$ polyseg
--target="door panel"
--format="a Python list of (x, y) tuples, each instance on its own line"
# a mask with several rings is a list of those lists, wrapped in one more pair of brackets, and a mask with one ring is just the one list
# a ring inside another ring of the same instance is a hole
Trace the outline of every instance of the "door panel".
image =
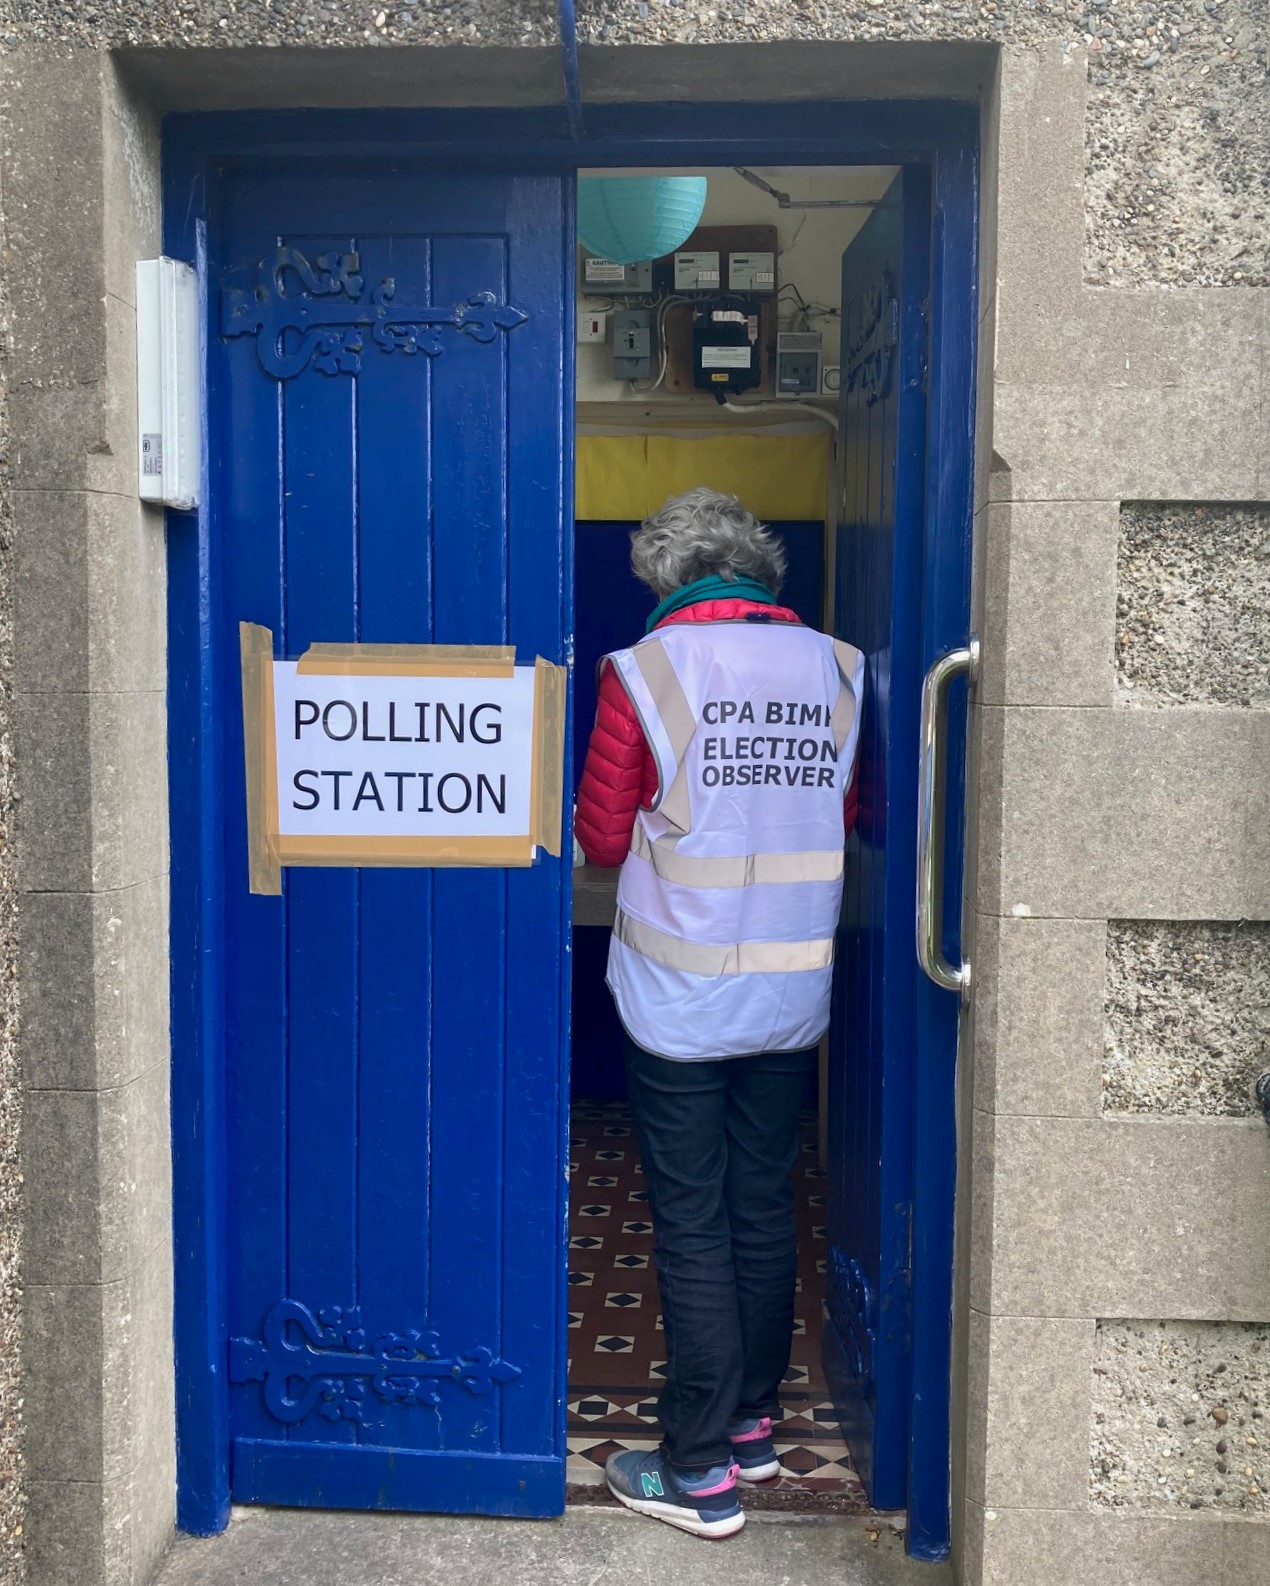
[(528, 871), (284, 869), (281, 898), (248, 894), (236, 626), (245, 619), (273, 629), (277, 655), (296, 656), (313, 641), (514, 643), (521, 658), (565, 659), (569, 580), (563, 499), (570, 442), (562, 407), (571, 264), (570, 183), (554, 177), (444, 176), (373, 166), (318, 170), (302, 162), (225, 177), (210, 255), (209, 418), (213, 502), (222, 531), (219, 608), (224, 759), (229, 1368), (233, 1495), (238, 1501), (535, 1514), (563, 1508), (565, 891), (562, 861), (542, 856)]
[(925, 171), (908, 167), (896, 181), (844, 256), (841, 424), (842, 481), (835, 565), (835, 628), (867, 654), (867, 683), (860, 751), (860, 817), (849, 845), (830, 1060), (827, 1370), (852, 1452), (875, 1507), (903, 1508), (908, 1496), (913, 1192), (915, 1095), (917, 968), (913, 945), (917, 757), (921, 671), (922, 546), (924, 497), (926, 329), (930, 194)]

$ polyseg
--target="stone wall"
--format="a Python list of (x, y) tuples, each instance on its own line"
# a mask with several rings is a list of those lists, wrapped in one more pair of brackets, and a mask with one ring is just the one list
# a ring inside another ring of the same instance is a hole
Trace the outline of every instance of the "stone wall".
[(1260, 1117), (1254, 1089), (1259, 1076), (1270, 1069), (1270, 925), (1247, 922), (1113, 921), (1108, 928), (1104, 1098), (1105, 1112), (1163, 1116)]
[[(0, 1583), (6, 1586), (21, 1580), (25, 1511), (20, 1430), (22, 1393), (20, 1371), (22, 1189), (20, 1155), (21, 1081), (18, 1048), (19, 977), (17, 973), (18, 887), (14, 848), (16, 803), (13, 733), (13, 521), (6, 375), (9, 332), (7, 279), (0, 270), (0, 642)], [(7, 255), (3, 222), (4, 192), (0, 184), (0, 258)]]
[[(38, 60), (13, 56), (4, 61), (4, 218), (11, 331), (6, 348), (13, 559), (5, 587), (16, 617), (5, 687), (16, 774), (3, 815), (11, 831), (15, 805), (22, 931), (4, 975), (22, 980), (22, 1170), (26, 1197), (22, 1254), (25, 1561), (30, 1580), (45, 1586), (142, 1586), (170, 1537), (175, 1509), (168, 1083), (166, 790), (157, 768), (166, 763), (165, 549), (163, 519), (137, 502), (134, 261), (157, 251), (157, 122), (121, 88), (106, 54), (57, 50)], [(17, 1578), (19, 1559), (8, 1550), (6, 1582)], [(16, 1114), (14, 1088), (5, 1095), (6, 1122)]]
[[(1216, 1455), (1185, 1402), (1225, 1412), (1246, 1440), (1270, 1392), (1263, 1338), (1270, 1307), (1264, 1231), (1270, 1223), (1270, 1139), (1246, 1088), (1265, 1041), (1258, 994), (1270, 911), (1270, 710), (1260, 684), (1264, 638), (1243, 591), (1259, 584), (1258, 530), (1270, 488), (1270, 423), (1258, 398), (1267, 372), (1267, 292), (1153, 285), (1091, 287), (1089, 240), (1103, 223), (1090, 199), (1090, 133), (1102, 89), (1067, 51), (1003, 58), (995, 165), (996, 244), (982, 368), (991, 381), (990, 438), (982, 432), (976, 600), (985, 653), (974, 720), (978, 812), (971, 919), (976, 987), (963, 1092), (960, 1352), (965, 1461), (959, 1549), (964, 1579), (980, 1586), (1250, 1582), (1270, 1573), (1270, 1534), (1261, 1505), (1262, 1462)], [(1240, 1493), (1216, 1490), (1217, 1459), (1254, 1468)]]
[(1099, 1322), (1096, 1330), (1092, 1388), (1093, 1430), (1090, 1458), (1090, 1488), (1094, 1503), (1108, 1508), (1156, 1512), (1206, 1510), (1264, 1519), (1270, 1516), (1270, 1325), (1211, 1322), (1124, 1322)]
[(1125, 503), (1121, 510), (1117, 568), (1116, 657), (1118, 701), (1139, 706), (1184, 703), (1270, 707), (1270, 506)]

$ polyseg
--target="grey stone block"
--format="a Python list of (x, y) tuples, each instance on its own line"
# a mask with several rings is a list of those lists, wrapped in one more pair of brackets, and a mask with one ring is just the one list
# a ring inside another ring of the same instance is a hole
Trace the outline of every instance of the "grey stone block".
[[(105, 1392), (103, 1290), (94, 1283), (49, 1286), (28, 1283), (23, 1293), (23, 1382), (25, 1435), (24, 1454), (32, 1481), (101, 1482), (104, 1469)], [(112, 1428), (119, 1426), (113, 1402), (109, 1419)]]
[(88, 585), (89, 498), (81, 492), (24, 489), (14, 492), (15, 561), (14, 606), (14, 674), (18, 690), (29, 693), (84, 692), (89, 686)]
[(1122, 1318), (1168, 1315), (1181, 1318), (1258, 1321), (1270, 1315), (1270, 1267), (1265, 1260), (1265, 1231), (1270, 1213), (1270, 1159), (1263, 1124), (1216, 1120), (1038, 1119), (998, 1116), (994, 1121), (991, 1281), (988, 1308), (993, 1314)]
[(172, 1328), (172, 1247), (165, 1242), (132, 1276), (131, 1402), (130, 1437), (134, 1511), (133, 1516), (134, 1580), (148, 1583), (157, 1564), (169, 1544), (175, 1528), (176, 1467), (175, 1397)]
[(145, 1586), (133, 1580), (130, 1509), (132, 1484), (126, 1479), (110, 1490), (97, 1481), (31, 1481), (27, 1494), (26, 1555), (28, 1581), (43, 1586)]
[(68, 380), (43, 375), (15, 385), (11, 399), (14, 477), (20, 488), (47, 490), (91, 490), (136, 498), (137, 478), (135, 309), (111, 295), (86, 305), (77, 332), (82, 339), (100, 347), (102, 368), (97, 379)]
[(98, 1168), (98, 1097), (91, 1092), (29, 1091), (25, 1097), (22, 1140), (26, 1191), (25, 1274), (28, 1283), (48, 1285), (92, 1284), (100, 1280), (100, 1240), (104, 1214)]
[(1104, 706), (1111, 704), (1116, 600), (1116, 552), (1119, 523), (1118, 502), (992, 504), (987, 508), (985, 605), (982, 632), (984, 649), (978, 697), (987, 704)]
[(24, 1004), (20, 1041), (25, 1085), (36, 1089), (96, 1089), (100, 1046), (111, 1043), (113, 1003), (100, 1006), (97, 990), (97, 974), (112, 967), (99, 961), (94, 898), (87, 894), (35, 892), (23, 898), (19, 969)]
[[(1270, 713), (1208, 708), (1144, 711), (1008, 708), (984, 707), (981, 831), (977, 905), (986, 912), (1078, 918), (1264, 918), (1270, 915), (1270, 782), (1263, 773), (1270, 760)], [(999, 794), (994, 758), (1000, 741)]]
[(996, 1257), (995, 1221), (997, 1188), (996, 1173), (996, 1137), (998, 1121), (997, 1116), (975, 1108), (968, 1131), (972, 1164), (970, 1191), (970, 1222), (967, 1249), (969, 1264), (969, 1303), (972, 1310), (986, 1315), (997, 1309), (994, 1300), (994, 1268)]
[(10, 276), (12, 315), (12, 369), (15, 384), (34, 380), (68, 389), (79, 383), (100, 381), (105, 372), (105, 350), (99, 333), (105, 289), (102, 263), (101, 128), (101, 55), (94, 51), (25, 50), (12, 63), (7, 82), (7, 133), (2, 174), (6, 206), (7, 248), (23, 265)]
[(156, 256), (161, 252), (159, 118), (155, 107), (122, 78), (110, 57), (103, 72), (102, 165), (103, 219), (103, 271), (106, 291), (130, 306), (135, 302), (135, 261)]
[(1227, 1517), (1222, 1524), (1222, 1586), (1247, 1586), (1270, 1579), (1270, 1525), (1263, 1520), (1244, 1520)]
[(99, 1104), (99, 1136), (101, 1196), (101, 1273), (104, 1281), (127, 1277), (143, 1259), (171, 1241), (171, 1193), (170, 1114), (167, 1064), (159, 1064), (121, 1088), (102, 1093)]
[(1039, 1116), (1094, 1116), (1099, 1112), (1102, 1084), (1106, 928), (1101, 922), (980, 916), (976, 947), (974, 1052), (976, 1105), (988, 1111)]
[(94, 885), (92, 845), (93, 789), (89, 751), (90, 698), (85, 694), (18, 694), (15, 708), (17, 774), (20, 804), (17, 844), (20, 883), (28, 891), (90, 891)]
[(978, 795), (970, 799), (969, 819), (974, 831), (974, 844), (968, 845), (966, 887), (981, 912), (992, 914), (1000, 910), (1003, 846), (1005, 834), (1003, 804), (1007, 717), (1010, 713), (1001, 708), (982, 705), (972, 698), (969, 714), (970, 751), (967, 763), (974, 773), (967, 784)]
[(166, 877), (159, 877), (123, 891), (95, 894), (29, 892), (24, 899), (20, 942), (23, 1016), (20, 1039), (26, 1085), (38, 1089), (90, 1090), (121, 1085), (168, 1057), (167, 897)]
[(166, 696), (158, 693), (19, 696), (17, 713), (22, 821), (19, 830), (20, 879), (26, 890), (81, 891), (118, 889), (163, 874), (167, 867)]
[(981, 1586), (1088, 1586), (1199, 1586), (1214, 1579), (1222, 1565), (1223, 1523), (1185, 1519), (1099, 1516), (1069, 1510), (989, 1508), (984, 1517), (984, 1565)]
[(1122, 388), (999, 382), (994, 399), (994, 447), (1011, 469), (1011, 494), (1015, 500), (1247, 500), (1257, 496), (1260, 422), (1256, 406), (1246, 400), (1248, 369), (1212, 370), (1205, 384)]
[[(167, 874), (169, 852), (166, 694), (161, 691), (110, 696), (118, 703), (118, 717), (102, 719), (99, 741), (103, 747), (96, 763), (104, 769), (107, 754), (112, 755), (121, 774), (121, 801), (115, 808), (117, 823), (117, 880), (111, 883), (126, 886)], [(110, 875), (108, 853), (101, 853), (103, 879)]]
[(1002, 56), (1001, 66), (997, 224), (997, 292), (1002, 303), (1010, 302), (1040, 318), (1054, 312), (1056, 301), (1070, 301), (1079, 291), (1084, 235), (1084, 140), (1085, 72), (1083, 51), (1062, 51), (1054, 40), (1036, 51), (1010, 50)]
[(966, 1497), (978, 1506), (986, 1502), (987, 1441), (990, 1405), (990, 1318), (972, 1307), (966, 1317), (965, 1440), (960, 1443), (954, 1439), (953, 1447), (964, 1449), (965, 1489)]
[(1095, 1323), (1091, 1320), (1013, 1317), (984, 1318), (980, 1346), (986, 1350), (988, 1382), (983, 1499), (990, 1508), (1082, 1508), (1087, 1500), (1089, 1463), (1090, 1371), (1094, 1348)]
[(1089, 1493), (1097, 1505), (1141, 1511), (1214, 1512), (1270, 1520), (1270, 1442), (1265, 1435), (1265, 1416), (1270, 1407), (1270, 1324), (1156, 1321), (1100, 1321), (1092, 1354), (1092, 1446), (1089, 1452)]
[[(89, 497), (87, 556), (89, 685), (93, 691), (160, 694), (166, 689), (166, 539), (163, 515), (123, 496), (94, 495)], [(129, 464), (135, 477), (135, 458)]]
[(1130, 390), (1210, 384), (1213, 370), (1227, 371), (1248, 383), (1256, 380), (1264, 322), (1264, 304), (1270, 293), (1253, 290), (1234, 292), (1204, 288), (1107, 290), (1083, 288), (1074, 299), (1056, 296), (1030, 304), (1013, 294), (1003, 293), (998, 326), (996, 377), (1011, 383), (1068, 384), (1084, 391), (1096, 387)]

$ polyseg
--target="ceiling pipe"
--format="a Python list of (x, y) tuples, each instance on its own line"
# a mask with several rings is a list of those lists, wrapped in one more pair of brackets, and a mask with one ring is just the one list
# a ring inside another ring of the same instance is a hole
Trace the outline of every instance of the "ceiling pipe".
[(574, 0), (559, 0), (558, 9), (566, 112), (570, 133), (575, 141), (581, 141), (585, 136), (579, 66), (576, 13)]

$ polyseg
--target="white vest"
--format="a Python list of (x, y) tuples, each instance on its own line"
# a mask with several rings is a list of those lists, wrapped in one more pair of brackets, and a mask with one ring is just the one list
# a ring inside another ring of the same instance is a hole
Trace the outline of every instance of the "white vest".
[(641, 1047), (670, 1059), (699, 1060), (812, 1047), (828, 1027), (835, 931), (841, 906), (844, 840), (843, 803), (857, 749), (864, 657), (852, 646), (791, 622), (738, 622), (671, 625), (606, 660), (615, 666), (637, 712), (658, 771), (658, 790), (651, 809), (638, 811), (630, 851), (622, 867), (607, 979), (625, 1029)]

